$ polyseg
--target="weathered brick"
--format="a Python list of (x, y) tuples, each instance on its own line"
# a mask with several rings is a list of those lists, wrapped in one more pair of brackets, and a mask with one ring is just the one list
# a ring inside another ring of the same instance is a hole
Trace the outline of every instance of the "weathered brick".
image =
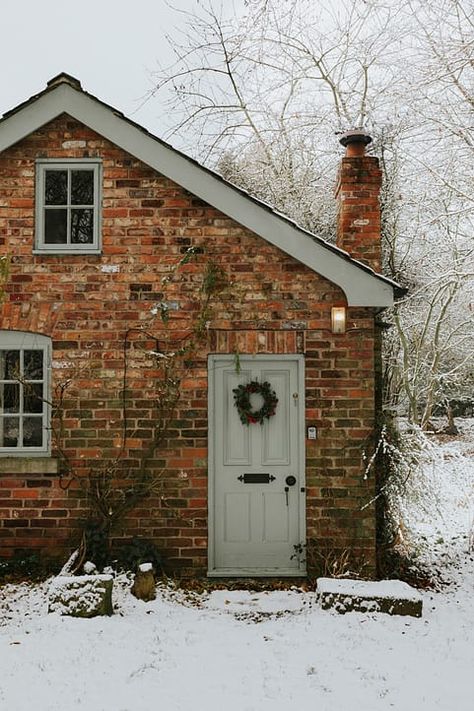
[[(158, 492), (128, 518), (118, 536), (145, 535), (162, 545), (167, 567), (194, 574), (205, 572), (207, 537), (207, 353), (305, 354), (307, 423), (318, 427), (318, 440), (308, 442), (306, 467), (308, 533), (326, 546), (356, 546), (354, 522), (358, 524), (359, 548), (374, 563), (374, 515), (359, 518), (357, 511), (373, 494), (373, 481), (362, 483), (362, 451), (373, 424), (373, 315), (369, 309), (350, 309), (348, 315), (358, 330), (335, 337), (330, 330), (330, 305), (346, 303), (341, 290), (70, 117), (61, 116), (0, 154), (1, 245), (13, 257), (8, 292), (0, 308), (0, 328), (39, 332), (51, 336), (59, 367), (53, 368), (53, 386), (70, 377), (73, 385), (65, 391), (64, 446), (76, 474), (83, 477), (105, 457), (113, 458), (122, 448), (121, 398), (125, 333), (131, 328), (144, 328), (159, 340), (167, 336), (179, 340), (192, 324), (198, 303), (203, 254), (219, 263), (236, 284), (214, 313), (207, 347), (194, 359), (192, 372), (183, 380), (181, 400), (166, 446), (156, 451), (147, 464), (151, 471), (162, 472), (165, 503)], [(32, 256), (34, 228), (35, 160), (39, 157), (82, 158), (85, 151), (103, 158), (103, 254), (98, 256)], [(0, 530), (0, 554), (11, 554), (18, 536), (30, 547), (65, 548), (85, 511), (84, 495), (76, 482), (63, 491), (55, 474), (9, 472), (2, 467), (0, 475), (0, 507), (8, 513)], [(339, 189), (340, 202), (339, 229), (344, 248), (375, 268), (380, 255), (372, 245), (378, 226), (378, 168), (373, 158), (366, 158), (359, 177), (351, 159), (343, 159)], [(123, 466), (139, 469), (141, 452), (149, 446), (155, 414), (149, 388), (158, 371), (143, 352), (157, 345), (135, 333), (128, 344), (127, 416), (130, 436), (123, 451)], [(182, 270), (180, 280), (164, 288), (161, 280), (189, 247), (195, 249), (196, 259)], [(169, 332), (163, 333), (161, 321), (151, 321), (150, 307), (163, 298), (178, 305), (170, 314)]]

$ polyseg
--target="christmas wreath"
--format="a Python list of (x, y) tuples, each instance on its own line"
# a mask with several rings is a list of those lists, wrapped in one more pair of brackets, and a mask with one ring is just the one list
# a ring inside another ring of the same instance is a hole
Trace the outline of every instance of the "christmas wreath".
[[(233, 389), (235, 405), (237, 408), (241, 422), (246, 425), (258, 423), (263, 425), (264, 419), (268, 419), (275, 414), (278, 399), (269, 382), (264, 382), (252, 381), (246, 384), (240, 384), (237, 388)], [(264, 401), (262, 406), (259, 410), (253, 411), (250, 400), (251, 394), (257, 394), (261, 395)]]

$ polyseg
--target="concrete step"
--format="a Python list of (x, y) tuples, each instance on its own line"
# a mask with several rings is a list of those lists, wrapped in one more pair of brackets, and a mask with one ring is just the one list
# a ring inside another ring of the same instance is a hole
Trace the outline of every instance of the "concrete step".
[(333, 609), (342, 614), (353, 611), (364, 612), (380, 612), (392, 615), (401, 615), (417, 617), (422, 617), (422, 598), (419, 592), (406, 583), (397, 580), (365, 581), (346, 579), (318, 578), (316, 590), (321, 609)]

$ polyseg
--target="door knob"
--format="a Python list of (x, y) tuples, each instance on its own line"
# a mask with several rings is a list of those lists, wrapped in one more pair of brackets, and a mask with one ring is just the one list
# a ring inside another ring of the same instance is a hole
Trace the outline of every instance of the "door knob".
[(286, 477), (285, 482), (288, 486), (293, 486), (296, 484), (296, 480), (295, 476), (291, 475), (290, 475)]

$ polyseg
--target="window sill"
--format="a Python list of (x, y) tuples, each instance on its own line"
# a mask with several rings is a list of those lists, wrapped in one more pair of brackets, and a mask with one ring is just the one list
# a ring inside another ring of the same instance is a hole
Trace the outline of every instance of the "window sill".
[(57, 474), (59, 467), (59, 459), (47, 457), (9, 456), (0, 456), (0, 474)]
[(88, 250), (49, 250), (35, 249), (32, 251), (33, 255), (44, 256), (63, 256), (67, 255), (76, 256), (98, 256), (102, 255), (102, 249)]

